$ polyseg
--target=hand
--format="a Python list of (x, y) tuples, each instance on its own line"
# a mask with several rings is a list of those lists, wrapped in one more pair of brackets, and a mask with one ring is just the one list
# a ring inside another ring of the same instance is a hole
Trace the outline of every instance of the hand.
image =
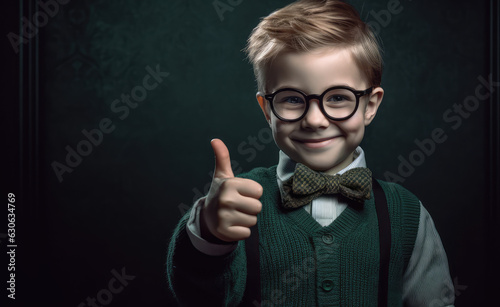
[(262, 205), (259, 199), (262, 196), (263, 190), (262, 186), (254, 180), (234, 177), (230, 160), (229, 152), (225, 144), (220, 139), (214, 139), (210, 142), (214, 152), (216, 162), (213, 178), (210, 189), (201, 211), (200, 218), (201, 234), (204, 239), (214, 243), (233, 242), (246, 239), (251, 235), (250, 227), (254, 226), (257, 222), (257, 214), (262, 210)]

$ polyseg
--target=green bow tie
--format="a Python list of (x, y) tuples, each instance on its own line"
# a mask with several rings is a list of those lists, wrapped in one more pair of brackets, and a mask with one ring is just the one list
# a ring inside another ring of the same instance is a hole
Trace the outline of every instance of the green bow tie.
[(322, 194), (340, 194), (350, 199), (354, 200), (363, 204), (365, 199), (370, 199), (371, 185), (371, 180), (372, 172), (367, 168), (359, 167), (347, 171), (341, 175), (329, 175), (317, 172), (300, 163), (297, 163), (294, 174), (291, 178), (283, 182), (284, 197), (283, 202), (283, 207), (289, 209), (301, 207), (307, 204)]

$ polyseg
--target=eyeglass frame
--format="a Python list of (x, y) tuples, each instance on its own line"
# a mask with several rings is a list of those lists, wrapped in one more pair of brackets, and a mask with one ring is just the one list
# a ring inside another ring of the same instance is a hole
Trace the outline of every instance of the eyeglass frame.
[[(374, 86), (371, 87), (365, 90), (356, 90), (350, 87), (346, 86), (334, 86), (327, 89), (320, 95), (313, 94), (309, 95), (298, 89), (292, 88), (283, 88), (278, 90), (271, 94), (264, 95), (265, 99), (268, 100), (271, 106), (271, 109), (274, 115), (281, 120), (287, 122), (293, 122), (298, 121), (304, 118), (308, 111), (310, 104), (310, 99), (318, 99), (320, 109), (323, 115), (329, 119), (336, 121), (346, 120), (352, 117), (356, 112), (359, 106), (359, 98), (368, 94), (372, 93)], [(327, 92), (337, 89), (345, 89), (351, 91), (355, 95), (356, 99), (356, 104), (354, 109), (352, 113), (345, 117), (340, 118), (336, 118), (331, 116), (325, 111), (323, 99)], [(286, 119), (280, 116), (277, 112), (274, 107), (273, 100), (275, 96), (279, 93), (284, 91), (294, 91), (299, 93), (303, 95), (306, 101), (305, 102), (306, 106), (302, 115), (296, 119)]]

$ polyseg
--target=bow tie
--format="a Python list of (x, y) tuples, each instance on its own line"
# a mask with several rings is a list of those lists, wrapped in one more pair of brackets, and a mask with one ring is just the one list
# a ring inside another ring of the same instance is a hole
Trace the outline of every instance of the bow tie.
[(284, 197), (283, 202), (283, 207), (289, 209), (301, 207), (307, 204), (316, 198), (323, 194), (340, 194), (350, 199), (354, 200), (363, 204), (365, 200), (370, 198), (371, 186), (371, 179), (372, 173), (368, 168), (360, 167), (349, 170), (341, 175), (329, 175), (317, 172), (300, 163), (297, 163), (294, 174), (291, 178), (283, 182)]

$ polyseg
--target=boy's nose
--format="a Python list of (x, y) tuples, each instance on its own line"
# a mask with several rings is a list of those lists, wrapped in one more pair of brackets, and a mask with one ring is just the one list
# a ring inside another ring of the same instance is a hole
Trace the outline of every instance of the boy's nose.
[(328, 127), (330, 123), (329, 119), (322, 113), (319, 103), (321, 103), (316, 99), (312, 99), (314, 100), (310, 100), (309, 108), (306, 114), (302, 120), (302, 124), (303, 128), (317, 129), (319, 128)]

